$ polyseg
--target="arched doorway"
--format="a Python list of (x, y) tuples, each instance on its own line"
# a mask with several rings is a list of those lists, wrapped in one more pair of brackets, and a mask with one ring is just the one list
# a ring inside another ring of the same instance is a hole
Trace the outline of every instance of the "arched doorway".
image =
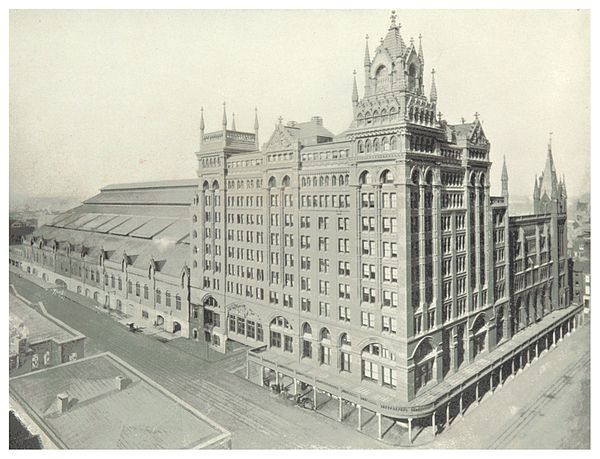
[(174, 321), (173, 324), (173, 333), (175, 333), (181, 331), (181, 324), (178, 322)]
[(80, 294), (82, 293), (82, 288), (79, 284), (77, 287), (77, 293)]
[(156, 325), (159, 326), (163, 326), (164, 324), (164, 317), (160, 315), (157, 315), (156, 320)]

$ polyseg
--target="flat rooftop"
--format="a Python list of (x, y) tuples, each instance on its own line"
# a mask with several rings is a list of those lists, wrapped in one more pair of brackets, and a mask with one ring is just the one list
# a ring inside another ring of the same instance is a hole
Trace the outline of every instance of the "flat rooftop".
[[(13, 378), (9, 382), (9, 394), (57, 447), (67, 449), (182, 449), (215, 447), (230, 438), (229, 432), (171, 393), (111, 353), (104, 353)], [(63, 413), (58, 409), (57, 394), (68, 394), (68, 407)], [(116, 379), (119, 375), (129, 380), (122, 389), (117, 388)]]
[(16, 350), (16, 339), (21, 338), (27, 338), (29, 344), (46, 341), (51, 339), (58, 342), (62, 342), (83, 336), (65, 326), (61, 323), (47, 316), (44, 316), (12, 294), (9, 294), (9, 328), (10, 332), (9, 349), (11, 356)]

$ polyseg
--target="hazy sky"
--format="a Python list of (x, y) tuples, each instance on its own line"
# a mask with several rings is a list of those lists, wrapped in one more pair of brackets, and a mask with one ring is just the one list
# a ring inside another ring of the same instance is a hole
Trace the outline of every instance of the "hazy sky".
[[(10, 12), (10, 193), (94, 195), (103, 185), (122, 182), (195, 177), (200, 107), (204, 107), (207, 132), (221, 128), (222, 102), (226, 100), (229, 119), (235, 111), (237, 129), (252, 131), (255, 105), (259, 111), (261, 144), (268, 139), (280, 115), (286, 120), (306, 121), (313, 115), (323, 116), (325, 126), (336, 134), (346, 129), (351, 121), (352, 70), (357, 70), (359, 92), (362, 97), (364, 38), (369, 33), (371, 54), (389, 26), (389, 10), (316, 11), (27, 11)], [(478, 110), (492, 145), (492, 193), (499, 193), (502, 156), (506, 154), (512, 195), (531, 195), (534, 174), (543, 170), (549, 131), (553, 131), (554, 157), (559, 174), (565, 173), (569, 196), (588, 191), (590, 182), (589, 13), (582, 11), (433, 11), (399, 10), (398, 17), (405, 42), (422, 33), (426, 70), (426, 89), (429, 93), (431, 67), (435, 67), (439, 109), (450, 123), (459, 123), (462, 115), (469, 121)]]

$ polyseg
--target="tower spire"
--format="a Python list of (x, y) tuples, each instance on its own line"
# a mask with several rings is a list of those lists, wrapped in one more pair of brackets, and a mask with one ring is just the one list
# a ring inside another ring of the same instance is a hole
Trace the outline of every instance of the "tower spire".
[(353, 73), (353, 85), (352, 102), (354, 107), (356, 107), (359, 99), (358, 94), (356, 79), (356, 70), (354, 70)]
[(419, 39), (419, 43), (418, 56), (422, 63), (424, 62), (424, 56), (422, 46), (422, 36), (420, 33), (418, 39)]
[(437, 101), (437, 90), (435, 80), (435, 73), (436, 73), (435, 69), (432, 69), (432, 78), (431, 89), (430, 98), (431, 102), (436, 103)]
[(235, 113), (232, 113), (232, 121), (231, 130), (236, 131), (235, 118)]
[(227, 103), (223, 102), (223, 115), (222, 122), (223, 130), (226, 130), (227, 128), (227, 123), (226, 108), (226, 104)]

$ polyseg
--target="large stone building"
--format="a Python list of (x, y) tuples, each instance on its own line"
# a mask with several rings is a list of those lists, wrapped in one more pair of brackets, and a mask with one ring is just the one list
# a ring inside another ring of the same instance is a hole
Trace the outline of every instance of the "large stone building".
[[(110, 304), (158, 323), (224, 350), (229, 339), (254, 347), (248, 357), (248, 377), (291, 382), (293, 390), (311, 385), (315, 399), (319, 390), (353, 405), (373, 411), (382, 416), (409, 420), (431, 415), (459, 398), (462, 411), (463, 392), (484, 377), (502, 381), (509, 371), (506, 365), (523, 365), (523, 353), (555, 339), (577, 324), (580, 310), (569, 307), (566, 273), (566, 187), (558, 183), (550, 149), (543, 177), (536, 185), (534, 215), (508, 216), (508, 173), (504, 164), (501, 196), (490, 196), (490, 145), (477, 113), (472, 121), (450, 124), (438, 111), (438, 97), (433, 70), (430, 91), (424, 90), (425, 58), (421, 43), (404, 42), (393, 14), (390, 26), (371, 57), (368, 41), (364, 51), (364, 94), (360, 98), (355, 77), (352, 93), (352, 121), (346, 131), (334, 136), (317, 115), (307, 122), (280, 121), (266, 143), (259, 147), (257, 118), (252, 132), (238, 131), (223, 109), (221, 128), (207, 133), (202, 112), (196, 181), (110, 187), (54, 223), (37, 231), (26, 246), (27, 269), (41, 269), (42, 255), (52, 260), (52, 277), (77, 277), (74, 287), (88, 288)], [(181, 227), (173, 243), (160, 253), (161, 231)], [(181, 296), (182, 311), (161, 301), (166, 289)], [(474, 363), (483, 358), (491, 359), (484, 369)], [(119, 279), (129, 287), (115, 287), (113, 278)], [(454, 376), (454, 384), (439, 384)]]

